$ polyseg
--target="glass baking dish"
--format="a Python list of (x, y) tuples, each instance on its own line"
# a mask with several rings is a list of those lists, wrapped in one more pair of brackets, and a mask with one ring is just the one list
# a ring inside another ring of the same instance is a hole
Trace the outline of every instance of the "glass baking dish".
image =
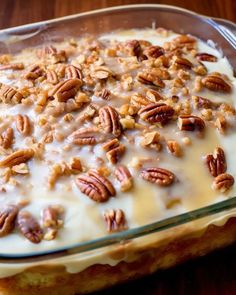
[[(236, 45), (236, 26), (230, 22), (202, 16), (186, 10), (171, 6), (149, 4), (151, 5), (133, 5), (116, 7), (88, 12), (43, 22), (8, 29), (0, 30), (0, 53), (15, 53), (25, 48), (63, 40), (65, 38), (89, 34), (102, 34), (119, 29), (155, 27), (163, 27), (179, 33), (192, 34), (205, 41), (214, 40), (216, 47), (221, 49), (234, 68), (236, 67), (235, 53)], [(79, 272), (73, 268), (75, 264), (93, 259), (94, 263), (107, 264), (113, 264), (105, 259), (101, 262), (101, 257), (105, 252), (115, 257), (123, 254), (122, 258), (116, 261), (134, 261), (139, 254), (144, 253), (148, 249), (153, 249), (160, 245), (170, 245), (170, 240), (181, 237), (182, 241), (186, 241), (187, 237), (195, 238), (210, 230), (213, 223), (215, 228), (228, 226), (236, 228), (235, 222), (236, 216), (236, 197), (232, 197), (227, 200), (217, 203), (189, 212), (150, 224), (107, 236), (62, 248), (41, 252), (13, 254), (0, 253), (0, 268), (3, 273), (5, 267), (13, 275), (23, 270), (42, 265), (52, 266), (65, 265), (64, 260), (70, 261), (67, 271), (73, 273)], [(213, 249), (225, 246), (236, 241), (236, 235), (232, 235), (225, 243), (212, 243), (212, 246), (202, 250), (201, 254), (193, 255), (193, 257), (205, 254)], [(170, 262), (163, 266), (158, 267), (154, 266), (139, 275), (143, 275), (174, 264)], [(100, 288), (115, 284), (115, 281), (99, 287)], [(186, 260), (184, 256), (179, 262)], [(122, 277), (118, 282), (125, 281)]]

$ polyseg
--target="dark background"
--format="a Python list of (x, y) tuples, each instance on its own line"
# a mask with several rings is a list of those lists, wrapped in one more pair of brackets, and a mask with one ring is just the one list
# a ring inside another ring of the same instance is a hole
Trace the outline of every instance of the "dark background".
[[(186, 263), (170, 270), (159, 272), (146, 278), (99, 293), (101, 295), (118, 295), (122, 294), (153, 295), (230, 295), (236, 295), (236, 245), (211, 254), (206, 257)], [(157, 3), (174, 5), (186, 8), (206, 15), (223, 18), (236, 22), (236, 0), (175, 0), (155, 1), (109, 0), (36, 0), (0, 0), (0, 29), (49, 19), (66, 15), (73, 14), (89, 10), (124, 4), (149, 3)]]

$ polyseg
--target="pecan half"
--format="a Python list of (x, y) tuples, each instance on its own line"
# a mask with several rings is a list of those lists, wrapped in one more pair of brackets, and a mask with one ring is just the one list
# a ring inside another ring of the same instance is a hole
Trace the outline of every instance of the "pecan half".
[(194, 48), (196, 43), (196, 39), (194, 37), (187, 35), (182, 35), (178, 36), (171, 41), (178, 47), (181, 48), (185, 48), (189, 50), (190, 50)]
[(44, 72), (41, 66), (36, 64), (31, 66), (30, 66), (24, 76), (27, 80), (35, 80), (40, 77), (44, 75)]
[(214, 188), (212, 189), (218, 190), (223, 193), (230, 189), (233, 186), (234, 182), (234, 177), (232, 175), (225, 173), (221, 174), (220, 174), (214, 179), (212, 187)]
[(126, 223), (125, 216), (124, 212), (120, 209), (115, 210), (113, 209), (109, 209), (111, 210), (106, 210), (104, 213), (104, 218), (107, 225), (107, 231), (110, 232), (115, 232), (123, 230), (127, 227), (125, 225)]
[(23, 98), (23, 95), (17, 91), (17, 90), (12, 87), (9, 86), (2, 83), (0, 83), (0, 99), (3, 103), (8, 104), (16, 104), (20, 103)]
[(125, 48), (126, 48), (129, 55), (139, 57), (142, 53), (142, 49), (139, 41), (137, 40), (127, 40), (129, 41), (125, 42)]
[(124, 154), (125, 150), (125, 146), (119, 142), (120, 141), (116, 138), (106, 142), (103, 146), (103, 148), (106, 152), (106, 156), (108, 159), (112, 164), (116, 164), (122, 155)]
[(7, 205), (1, 209), (0, 212), (0, 237), (6, 236), (7, 235), (12, 232), (15, 226), (15, 222), (19, 209), (16, 205)]
[(11, 64), (1, 65), (0, 67), (0, 71), (5, 70), (20, 70), (24, 69), (24, 64), (22, 63), (13, 63), (15, 64)]
[(93, 145), (97, 143), (98, 139), (97, 137), (98, 137), (99, 132), (97, 128), (95, 127), (90, 127), (86, 128), (82, 128), (72, 133), (69, 137), (69, 138), (71, 141), (73, 143), (77, 145)]
[(141, 119), (150, 123), (156, 123), (160, 122), (161, 123), (165, 123), (171, 119), (173, 117), (174, 113), (174, 109), (170, 106), (163, 103), (152, 103), (142, 108), (141, 109), (138, 113), (140, 115)]
[(5, 149), (6, 149), (10, 148), (13, 142), (14, 134), (13, 128), (9, 127), (8, 127), (5, 132), (1, 135), (0, 136), (0, 145)]
[(100, 97), (105, 100), (108, 100), (110, 97), (111, 93), (108, 89), (104, 88), (98, 95)]
[(167, 140), (167, 148), (170, 153), (177, 157), (181, 157), (182, 155), (182, 151), (181, 147), (178, 142), (177, 142), (173, 140), (169, 140), (168, 142)]
[(122, 129), (119, 119), (119, 115), (118, 113), (113, 107), (109, 106), (104, 106), (106, 107), (102, 107), (99, 111), (99, 119), (101, 126), (101, 127), (105, 132), (106, 133), (111, 133), (115, 136), (118, 137), (121, 135)]
[(20, 211), (17, 218), (17, 223), (20, 231), (27, 239), (33, 243), (40, 243), (43, 237), (43, 232), (39, 224), (35, 218), (27, 211)]
[(197, 53), (196, 56), (197, 60), (202, 61), (213, 62), (217, 62), (217, 57), (211, 54), (205, 53)]
[(226, 160), (225, 158), (225, 154), (222, 148), (218, 147), (214, 150), (214, 153), (212, 154), (207, 155), (205, 159), (207, 166), (211, 175), (215, 177), (226, 172), (227, 168)]
[(161, 168), (154, 167), (152, 168), (148, 168), (143, 170), (140, 175), (143, 179), (152, 183), (154, 183), (161, 186), (167, 186), (171, 185), (174, 181), (175, 177), (173, 173), (168, 170)]
[(218, 104), (213, 102), (210, 100), (206, 98), (200, 97), (202, 96), (192, 96), (192, 98), (197, 109), (203, 109), (201, 108), (208, 109), (214, 109), (218, 107)]
[(159, 46), (151, 46), (147, 47), (144, 51), (143, 54), (149, 58), (153, 58), (155, 59), (165, 54), (164, 48), (163, 48)]
[(123, 165), (119, 165), (121, 166), (116, 167), (115, 172), (114, 171), (115, 176), (120, 183), (121, 187), (121, 191), (123, 192), (127, 191), (131, 189), (133, 185), (133, 179), (131, 174), (127, 167)]
[(228, 93), (231, 92), (232, 87), (231, 86), (228, 82), (226, 82), (222, 75), (221, 75), (218, 73), (211, 73), (202, 79), (202, 83), (204, 87), (208, 88), (210, 90), (218, 92), (224, 92)]
[(48, 207), (43, 209), (42, 214), (42, 223), (43, 227), (48, 228), (53, 228), (58, 229), (63, 224), (62, 215), (64, 212), (64, 208), (61, 206), (48, 206)]
[(105, 177), (98, 174), (96, 170), (92, 169), (94, 170), (89, 170), (88, 175), (81, 175), (77, 177), (76, 182), (77, 185), (81, 192), (85, 194), (93, 200), (97, 202), (104, 202), (108, 200), (110, 196), (115, 196), (116, 192), (113, 186), (109, 180)]
[(31, 131), (31, 126), (29, 118), (27, 115), (22, 115), (20, 114), (16, 116), (16, 127), (19, 132), (20, 133), (25, 136), (29, 135)]
[(156, 75), (147, 71), (142, 71), (144, 72), (138, 73), (137, 78), (138, 81), (143, 84), (152, 85), (162, 88), (166, 87), (165, 86), (165, 83)]
[(34, 155), (34, 150), (29, 148), (30, 149), (24, 149), (16, 151), (7, 156), (0, 161), (0, 167), (11, 167), (19, 164), (24, 163), (31, 159)]
[(59, 50), (59, 51), (54, 47), (50, 45), (46, 46), (45, 46), (39, 50), (38, 51), (38, 57), (42, 59), (47, 63), (51, 63), (54, 64), (61, 62), (65, 62), (66, 60), (66, 54), (64, 50)]
[(60, 102), (65, 102), (69, 99), (74, 97), (82, 84), (82, 81), (78, 79), (67, 79), (69, 80), (62, 81), (57, 84), (50, 92), (49, 90), (49, 96), (53, 97), (59, 101)]
[(58, 77), (55, 71), (50, 69), (48, 69), (46, 73), (46, 78), (48, 83), (50, 83), (54, 85), (58, 83)]
[(67, 79), (78, 79), (82, 80), (83, 76), (82, 77), (82, 73), (80, 69), (72, 65), (68, 65), (65, 69), (65, 75)]
[(199, 131), (203, 131), (205, 127), (205, 123), (200, 117), (192, 115), (182, 115), (178, 117), (178, 126), (180, 130), (189, 131), (195, 131), (195, 130)]
[(176, 69), (191, 69), (191, 68), (193, 65), (188, 59), (177, 56), (176, 55), (173, 59), (173, 64)]

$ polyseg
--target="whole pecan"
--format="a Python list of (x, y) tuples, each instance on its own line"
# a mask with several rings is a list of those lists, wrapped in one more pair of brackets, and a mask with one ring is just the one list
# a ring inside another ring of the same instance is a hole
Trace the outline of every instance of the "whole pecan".
[(35, 80), (40, 77), (44, 75), (44, 71), (40, 65), (36, 64), (35, 64), (31, 66), (27, 69), (27, 71), (24, 76), (27, 80)]
[(2, 83), (0, 83), (0, 99), (3, 103), (8, 104), (16, 104), (20, 103), (23, 98), (23, 95), (17, 91), (17, 90), (10, 86), (6, 85)]
[(111, 133), (115, 136), (118, 137), (121, 135), (122, 129), (119, 119), (119, 115), (118, 113), (113, 107), (109, 106), (105, 106), (99, 109), (99, 118), (101, 126), (101, 127), (105, 132), (106, 133)]
[(82, 81), (79, 79), (67, 79), (67, 80), (59, 82), (50, 92), (49, 90), (49, 96), (53, 97), (59, 101), (60, 102), (65, 102), (69, 99), (74, 97), (82, 84)]
[(77, 145), (93, 145), (97, 143), (98, 139), (99, 130), (95, 127), (83, 127), (85, 128), (80, 128), (80, 129), (72, 133), (69, 137), (69, 138), (71, 141), (73, 143)]
[(58, 83), (58, 78), (57, 74), (54, 70), (50, 69), (48, 69), (46, 73), (46, 78), (48, 83), (50, 83), (54, 85)]
[(97, 170), (91, 169), (93, 170), (89, 170), (88, 175), (79, 175), (76, 180), (76, 183), (81, 192), (85, 194), (93, 200), (97, 202), (104, 202), (108, 200), (110, 196), (115, 196), (116, 192), (113, 186), (109, 180), (105, 177), (98, 174)]
[(228, 82), (226, 82), (223, 76), (218, 73), (211, 73), (202, 79), (202, 83), (204, 87), (208, 88), (210, 90), (218, 92), (224, 92), (228, 93), (231, 92), (232, 87), (231, 86)]
[(178, 117), (178, 126), (180, 130), (189, 131), (195, 131), (195, 130), (199, 131), (203, 131), (205, 127), (205, 123), (200, 117), (192, 115), (182, 115)]
[(65, 69), (65, 75), (67, 79), (78, 79), (82, 80), (83, 76), (82, 77), (82, 73), (80, 69), (72, 65), (68, 65)]
[(143, 54), (149, 58), (153, 58), (155, 59), (165, 54), (164, 48), (163, 48), (159, 46), (150, 46), (146, 48), (145, 49), (143, 53)]
[(106, 210), (104, 213), (104, 218), (107, 225), (107, 231), (110, 232), (115, 232), (123, 230), (127, 227), (125, 225), (126, 223), (125, 216), (124, 212), (120, 209), (115, 210), (113, 209), (109, 209), (111, 210)]
[(211, 54), (207, 53), (197, 53), (196, 56), (197, 60), (202, 61), (213, 62), (217, 62), (217, 57)]
[(225, 173), (221, 174), (220, 174), (214, 179), (212, 187), (214, 188), (212, 189), (218, 190), (223, 193), (230, 189), (233, 186), (234, 182), (234, 177), (232, 175)]
[(6, 149), (10, 148), (13, 142), (14, 134), (13, 128), (9, 127), (8, 127), (4, 133), (0, 135), (0, 145), (5, 149)]
[(137, 113), (140, 115), (141, 119), (150, 123), (156, 123), (160, 122), (161, 123), (165, 123), (173, 117), (174, 113), (174, 109), (170, 106), (163, 103), (151, 103), (144, 107), (140, 109), (141, 110)]
[(29, 148), (30, 149), (22, 149), (14, 152), (7, 156), (1, 160), (0, 161), (0, 167), (10, 167), (24, 163), (31, 159), (34, 155), (34, 150)]
[(11, 232), (12, 232), (15, 226), (15, 222), (19, 209), (16, 205), (5, 205), (0, 211), (0, 237), (2, 237), (9, 234)]
[(124, 154), (125, 150), (125, 146), (119, 142), (120, 141), (116, 138), (111, 140), (110, 140), (103, 145), (103, 149), (106, 151), (106, 155), (110, 163), (111, 162), (112, 164), (116, 164), (121, 156)]
[(177, 56), (174, 56), (173, 60), (173, 64), (176, 69), (191, 69), (192, 65), (193, 66), (191, 62), (188, 59)]
[(17, 223), (20, 231), (27, 239), (33, 243), (40, 243), (43, 237), (43, 232), (39, 224), (35, 218), (27, 211), (20, 211), (17, 218)]
[(117, 179), (120, 183), (121, 187), (121, 191), (123, 192), (127, 191), (131, 189), (133, 185), (133, 179), (131, 174), (127, 167), (123, 165), (117, 166), (114, 173)]
[(27, 115), (23, 115), (19, 114), (16, 117), (16, 127), (19, 132), (20, 133), (25, 136), (29, 135), (31, 131), (31, 126), (29, 117)]
[(165, 86), (165, 84), (158, 75), (156, 75), (147, 71), (142, 71), (144, 72), (138, 73), (137, 78), (138, 81), (143, 84), (152, 85), (162, 88), (166, 87)]
[(227, 168), (226, 160), (225, 158), (225, 154), (222, 148), (218, 147), (214, 150), (214, 153), (212, 154), (208, 154), (205, 159), (207, 166), (211, 175), (215, 177), (226, 172)]
[(140, 175), (144, 180), (154, 183), (161, 186), (167, 186), (171, 185), (174, 181), (175, 177), (173, 173), (168, 170), (161, 168), (154, 167), (152, 168), (148, 168), (143, 170)]

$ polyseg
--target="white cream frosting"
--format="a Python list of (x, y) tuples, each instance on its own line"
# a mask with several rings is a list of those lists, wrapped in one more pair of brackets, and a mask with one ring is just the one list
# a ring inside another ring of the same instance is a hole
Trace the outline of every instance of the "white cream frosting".
[[(101, 237), (107, 234), (102, 214), (105, 209), (121, 208), (125, 213), (129, 228), (133, 228), (208, 205), (236, 195), (236, 189), (235, 185), (228, 194), (219, 194), (211, 189), (212, 178), (204, 165), (199, 165), (200, 159), (205, 155), (213, 152), (215, 146), (220, 145), (225, 151), (228, 167), (227, 172), (231, 174), (236, 178), (236, 158), (234, 154), (236, 147), (236, 134), (232, 132), (225, 136), (209, 129), (203, 139), (196, 139), (194, 134), (187, 134), (193, 141), (192, 148), (184, 148), (184, 158), (175, 158), (166, 153), (158, 155), (159, 159), (153, 161), (161, 166), (174, 172), (180, 180), (173, 190), (166, 188), (159, 188), (139, 178), (136, 171), (131, 167), (132, 158), (137, 155), (144, 157), (156, 157), (154, 153), (140, 149), (138, 144), (128, 149), (121, 162), (128, 165), (134, 177), (134, 189), (129, 192), (121, 193), (119, 187), (119, 182), (114, 183), (118, 195), (105, 203), (96, 203), (81, 193), (74, 183), (73, 176), (61, 178), (54, 189), (49, 191), (46, 185), (50, 166), (46, 166), (37, 160), (33, 160), (29, 163), (31, 176), (27, 178), (17, 177), (20, 183), (24, 183), (16, 188), (6, 183), (7, 194), (0, 193), (0, 205), (9, 202), (15, 202), (27, 198), (32, 202), (25, 208), (39, 219), (43, 207), (53, 204), (62, 204), (65, 208), (65, 222), (56, 239), (52, 241), (43, 241), (39, 244), (35, 245), (16, 232), (0, 239), (0, 253), (4, 254), (27, 253), (50, 250)], [(214, 63), (203, 62), (209, 73), (216, 71), (228, 75), (234, 88), (230, 94), (224, 94), (203, 90), (200, 95), (216, 102), (226, 102), (236, 107), (236, 80), (233, 76), (233, 71), (228, 61), (219, 51), (198, 39), (198, 51), (212, 54), (218, 57), (218, 61)], [(45, 159), (51, 163), (69, 160), (72, 156), (76, 155), (90, 167), (97, 167), (95, 156), (105, 159), (104, 154), (99, 147), (94, 150), (95, 155), (91, 158), (87, 147), (79, 148), (75, 147), (67, 153), (61, 149), (67, 142), (55, 142), (46, 146)], [(59, 264), (65, 265), (68, 272), (78, 272), (96, 263), (114, 265), (121, 260), (110, 258), (107, 254), (108, 249), (95, 251), (91, 254), (74, 255), (70, 257), (58, 258), (46, 263)], [(154, 45), (162, 46), (164, 42), (168, 41), (177, 36), (174, 32), (166, 37), (158, 36), (155, 30), (146, 29), (144, 30), (133, 30), (110, 34), (102, 36), (101, 40), (111, 39), (122, 41), (133, 39), (140, 39), (150, 41)], [(0, 277), (5, 277), (13, 275), (31, 266), (45, 264), (45, 262), (25, 264), (0, 264)], [(0, 105), (0, 115), (27, 114), (32, 120), (35, 115), (33, 111), (29, 113), (28, 108), (20, 105), (8, 108)], [(233, 210), (229, 215), (222, 215), (204, 222), (204, 226), (210, 223), (223, 224), (229, 217), (236, 214)], [(66, 135), (76, 128), (76, 125), (65, 123), (62, 119), (58, 122), (60, 131)], [(167, 127), (169, 139), (182, 139), (184, 135), (171, 125)], [(173, 198), (181, 196), (181, 203), (171, 209), (166, 209), (166, 203)], [(15, 147), (19, 148), (26, 147), (27, 143), (25, 139), (17, 135)], [(16, 86), (15, 81), (7, 79), (4, 73), (0, 73), (0, 82)], [(41, 136), (42, 129), (36, 126), (33, 133), (36, 138)], [(143, 243), (149, 243), (157, 237), (153, 236), (142, 238)], [(29, 56), (26, 62), (31, 63), (33, 58)], [(137, 143), (141, 140), (136, 136), (134, 141)], [(117, 246), (111, 246), (108, 251), (113, 250)], [(4, 128), (4, 124), (0, 125), (0, 131)], [(97, 97), (93, 97), (92, 101), (97, 101)], [(22, 57), (15, 57), (16, 62)], [(159, 132), (166, 132), (166, 127)]]

